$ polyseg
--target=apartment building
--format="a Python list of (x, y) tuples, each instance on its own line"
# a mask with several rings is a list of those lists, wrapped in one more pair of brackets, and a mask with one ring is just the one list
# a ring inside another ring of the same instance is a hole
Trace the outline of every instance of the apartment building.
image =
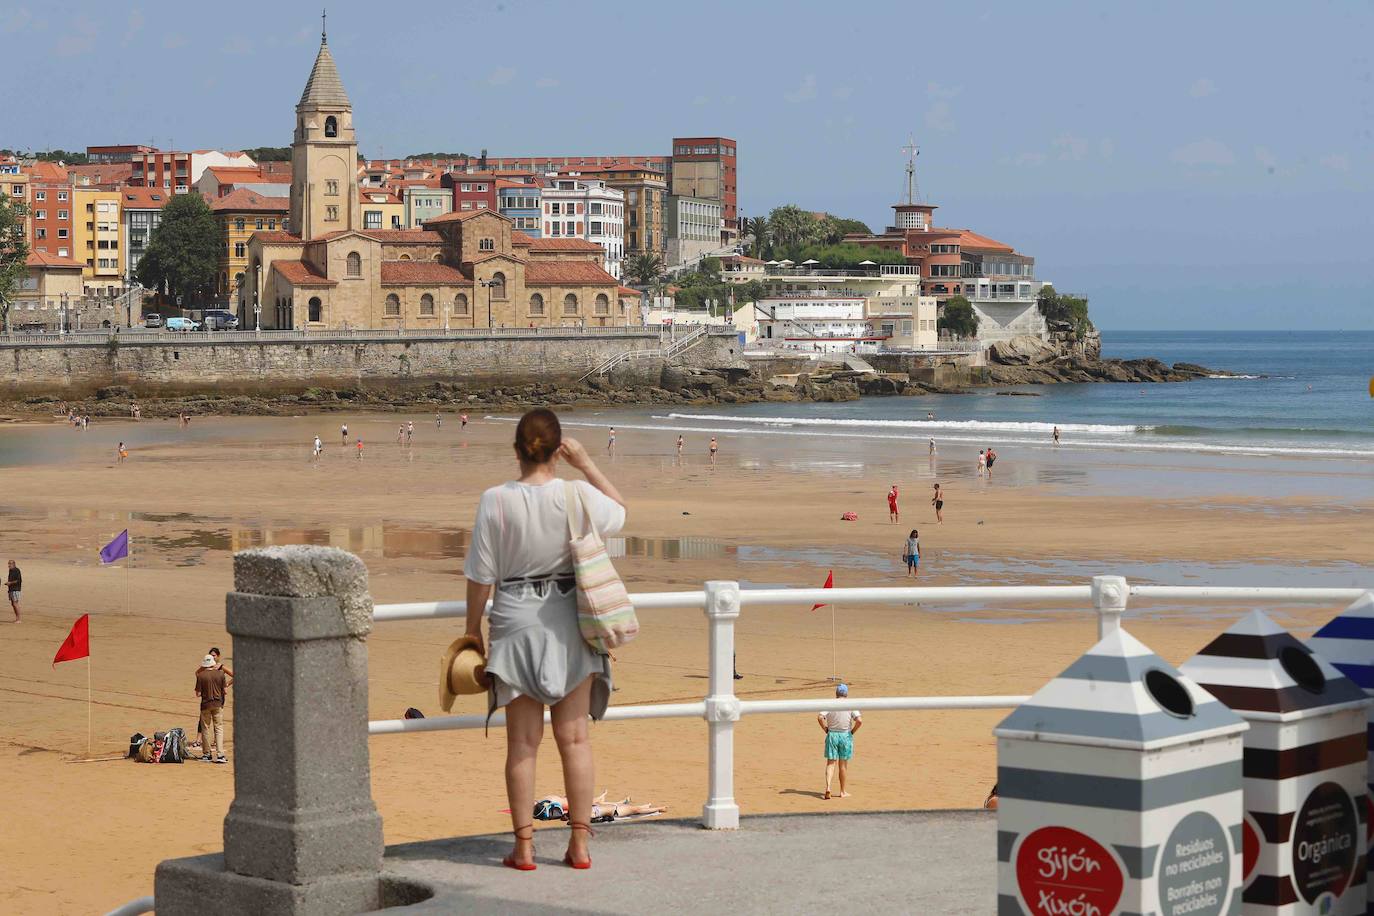
[(135, 278), (139, 261), (146, 251), (153, 232), (160, 224), (162, 210), (172, 195), (159, 188), (124, 187), (120, 190), (124, 232), (124, 274), (131, 281)]
[(403, 204), (405, 229), (419, 229), (427, 221), (454, 211), (452, 190), (441, 186), (439, 178), (404, 181), (400, 190)]
[(208, 199), (223, 197), (239, 189), (247, 189), (271, 197), (287, 193), (292, 180), (292, 166), (290, 162), (269, 162), (250, 167), (228, 166), (208, 166), (194, 185), (195, 190)]
[(385, 188), (360, 187), (359, 192), (363, 230), (399, 230), (405, 228), (405, 203), (393, 190)]
[(665, 173), (648, 166), (623, 163), (594, 169), (578, 170), (580, 175), (605, 181), (608, 187), (621, 191), (625, 201), (624, 248), (627, 258), (646, 253), (666, 258), (667, 236), (665, 228), (667, 213), (668, 182)]
[(103, 145), (86, 147), (87, 162), (91, 164), (132, 163), (135, 159), (157, 152), (154, 147), (143, 145)]
[(36, 160), (22, 167), (28, 178), (30, 217), (30, 245), (32, 250), (64, 258), (73, 258), (72, 182), (66, 168), (60, 164)]
[(30, 207), (30, 191), (29, 186), (30, 178), (18, 161), (12, 157), (0, 157), (0, 193), (7, 198), (11, 206), (17, 206), (23, 208), (23, 233), (26, 241), (32, 246), (32, 231)]
[(73, 213), (73, 259), (83, 265), (83, 283), (86, 295), (93, 297), (112, 297), (122, 292), (124, 287), (124, 229), (121, 213), (121, 193), (117, 190), (77, 185), (72, 190)]
[(624, 254), (624, 196), (621, 191), (610, 188), (601, 180), (570, 176), (558, 176), (549, 180), (541, 195), (543, 228), (541, 237), (546, 240), (565, 238), (583, 239), (599, 245), (605, 253), (604, 269), (617, 279), (621, 278)]
[(133, 167), (129, 183), (134, 186), (157, 187), (177, 193), (185, 193), (192, 189), (200, 179), (206, 169), (212, 166), (229, 166), (251, 168), (256, 166), (254, 160), (243, 152), (222, 152), (214, 150), (199, 150), (192, 152), (166, 151), (150, 151), (135, 155), (132, 159)]
[(498, 209), (497, 177), (489, 172), (476, 173), (454, 172), (446, 172), (440, 176), (440, 186), (450, 191), (452, 200), (452, 211), (461, 212)]
[(497, 179), (497, 210), (503, 215), (513, 220), (515, 229), (537, 239), (542, 237), (542, 188), (540, 184), (507, 179)]
[(233, 310), (241, 310), (245, 304), (246, 274), (249, 262), (248, 243), (255, 232), (288, 231), (289, 197), (268, 197), (251, 190), (241, 189), (209, 203), (221, 227), (222, 245), (216, 278), (215, 299)]
[(738, 240), (737, 145), (734, 140), (722, 137), (673, 138), (673, 153), (671, 161), (671, 193), (679, 196), (720, 200), (723, 220), (719, 241), (721, 247), (733, 245)]
[(723, 207), (719, 199), (672, 194), (667, 199), (665, 230), (667, 234), (665, 264), (670, 268), (693, 265), (709, 254), (720, 250), (723, 230)]

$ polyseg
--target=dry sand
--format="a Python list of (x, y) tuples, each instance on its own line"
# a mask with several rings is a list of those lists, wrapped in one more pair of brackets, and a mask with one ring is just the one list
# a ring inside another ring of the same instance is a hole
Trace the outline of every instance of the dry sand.
[[(476, 422), (463, 433), (453, 415), (436, 431), (432, 416), (416, 416), (416, 441), (409, 451), (395, 444), (398, 417), (347, 416), (368, 443), (363, 462), (339, 448), (338, 417), (271, 420), (199, 420), (185, 433), (174, 422), (39, 432), (64, 462), (4, 469), (4, 554), (19, 561), (26, 581), (23, 623), (0, 625), (0, 912), (92, 912), (152, 891), (153, 868), (160, 859), (218, 850), (232, 789), (232, 765), (144, 766), (120, 759), (130, 734), (179, 725), (194, 733), (193, 671), (210, 644), (233, 651), (222, 624), (232, 548), (267, 542), (336, 543), (366, 558), (377, 603), (461, 598), (460, 555), (481, 489), (511, 477), (508, 423)], [(1162, 499), (1145, 492), (1070, 496), (1063, 488), (1018, 486), (1006, 455), (993, 482), (975, 480), (970, 464), (892, 456), (837, 473), (757, 438), (723, 436), (719, 468), (707, 467), (704, 436), (694, 436), (683, 467), (673, 459), (673, 434), (621, 430), (615, 460), (602, 462), (630, 501), (628, 556), (617, 564), (634, 592), (697, 588), (708, 578), (738, 578), (754, 584), (819, 585), (834, 564), (839, 585), (902, 585), (898, 556), (906, 530), (919, 526), (926, 554), (921, 584), (1061, 582), (1081, 562), (1156, 561), (1165, 582), (1172, 562), (1256, 565), (1256, 584), (1284, 584), (1282, 569), (1367, 562), (1374, 540), (1366, 506), (1285, 498)], [(995, 777), (993, 728), (1003, 711), (870, 714), (856, 744), (851, 799), (822, 802), (821, 734), (812, 715), (745, 719), (737, 731), (737, 797), (744, 813), (979, 805)], [(1095, 622), (1088, 608), (946, 609), (840, 608), (839, 667), (855, 695), (1029, 694), (1095, 641)], [(373, 789), (389, 843), (504, 830), (503, 740), (500, 730), (371, 738)], [(704, 724), (686, 719), (595, 725), (598, 785), (696, 817), (706, 792)], [(829, 611), (799, 607), (747, 611), (738, 624), (740, 694), (757, 698), (824, 698), (832, 671)], [(617, 705), (695, 700), (705, 693), (706, 627), (700, 611), (644, 611), (642, 637), (617, 654)], [(461, 622), (383, 624), (370, 638), (371, 716), (394, 719), (410, 704), (436, 714), (435, 660)], [(1128, 628), (1170, 661), (1183, 661), (1239, 612), (1237, 608), (1167, 608), (1129, 619)], [(86, 661), (49, 666), (74, 618), (92, 613), (93, 762), (86, 762)], [(134, 536), (134, 569), (99, 568), (95, 551), (126, 525)], [(1279, 608), (1279, 621), (1305, 633), (1335, 611)], [(932, 472), (947, 482), (946, 524), (935, 526), (926, 501)], [(561, 783), (551, 738), (546, 738), (537, 786), (554, 792)], [(888, 524), (884, 496), (893, 479), (903, 486), (903, 525)], [(319, 430), (329, 448), (319, 466), (308, 461), (308, 438)], [(112, 444), (119, 437), (134, 445), (130, 463), (115, 467)], [(597, 456), (604, 455), (604, 433), (579, 431)], [(460, 712), (482, 712), (482, 698), (462, 698)], [(845, 510), (860, 512), (856, 523), (838, 521)], [(1000, 572), (997, 561), (1031, 564)]]

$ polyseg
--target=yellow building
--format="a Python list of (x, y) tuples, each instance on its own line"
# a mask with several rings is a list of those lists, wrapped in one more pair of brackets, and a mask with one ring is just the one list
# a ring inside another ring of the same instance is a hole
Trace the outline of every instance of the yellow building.
[(30, 177), (22, 170), (22, 166), (13, 157), (0, 157), (0, 193), (8, 197), (10, 206), (23, 207), (23, 224), (24, 236), (31, 248), (33, 244), (29, 186)]
[(363, 187), (359, 189), (364, 230), (397, 230), (405, 228), (405, 205), (402, 199), (390, 189)]
[(79, 184), (73, 186), (72, 231), (74, 260), (83, 265), (83, 285), (87, 296), (108, 298), (120, 294), (126, 286), (122, 268), (125, 241), (120, 192)]
[(581, 168), (576, 170), (580, 176), (604, 180), (608, 187), (622, 191), (625, 197), (624, 212), (624, 252), (626, 261), (640, 254), (653, 254), (664, 260), (666, 256), (666, 242), (665, 225), (668, 189), (667, 179), (663, 173), (644, 166), (622, 163), (603, 167)]
[(289, 199), (284, 197), (268, 197), (249, 189), (239, 189), (209, 203), (221, 230), (222, 245), (216, 279), (216, 301), (233, 311), (240, 312), (245, 303), (246, 275), (249, 263), (248, 244), (253, 234), (260, 231), (288, 231)]

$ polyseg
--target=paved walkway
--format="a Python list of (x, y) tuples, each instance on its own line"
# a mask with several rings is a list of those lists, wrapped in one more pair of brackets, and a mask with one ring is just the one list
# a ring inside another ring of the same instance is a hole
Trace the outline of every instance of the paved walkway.
[(437, 885), (441, 890), (433, 900), (386, 913), (487, 912), (509, 914), (597, 913), (632, 914), (672, 911), (777, 914), (812, 913), (896, 913), (969, 914), (996, 911), (996, 815), (982, 810), (746, 817), (739, 831), (705, 831), (695, 821), (650, 819), (603, 826), (592, 843), (593, 869), (583, 873), (561, 865), (567, 835), (564, 829), (540, 829), (536, 836), (538, 871), (523, 874), (500, 866), (500, 859), (510, 848), (510, 835), (461, 838), (388, 847), (385, 868), (390, 876)]

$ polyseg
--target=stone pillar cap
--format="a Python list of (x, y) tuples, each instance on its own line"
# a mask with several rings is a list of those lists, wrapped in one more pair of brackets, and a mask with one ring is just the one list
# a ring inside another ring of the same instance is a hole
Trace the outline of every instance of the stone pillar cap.
[(249, 595), (301, 598), (331, 597), (337, 599), (348, 633), (361, 636), (370, 632), (373, 612), (366, 566), (358, 556), (337, 548), (317, 546), (275, 546), (238, 551), (234, 556), (234, 587), (236, 592)]

